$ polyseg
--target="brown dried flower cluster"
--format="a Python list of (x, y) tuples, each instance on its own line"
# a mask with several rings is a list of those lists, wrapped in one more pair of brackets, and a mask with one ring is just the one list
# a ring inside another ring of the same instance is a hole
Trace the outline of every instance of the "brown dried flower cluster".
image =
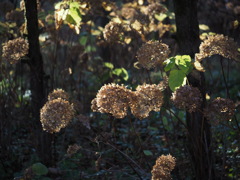
[(137, 14), (137, 11), (132, 7), (123, 7), (121, 10), (121, 15), (126, 19), (130, 19), (134, 18)]
[(152, 3), (148, 5), (147, 8), (147, 14), (151, 16), (154, 16), (156, 14), (165, 13), (167, 10), (164, 6), (159, 3)]
[[(196, 53), (195, 57), (196, 59), (196, 67), (200, 66), (201, 65), (200, 63), (204, 58), (212, 56), (217, 54), (229, 59), (239, 60), (239, 56), (238, 47), (237, 45), (232, 38), (218, 34), (216, 35), (206, 37), (208, 38), (202, 42), (200, 46), (200, 53)], [(206, 71), (203, 68), (203, 67), (199, 68), (196, 68), (202, 71)]]
[(72, 144), (74, 145), (69, 145), (68, 150), (67, 148), (67, 153), (68, 155), (72, 155), (76, 153), (77, 153), (77, 151), (81, 149), (81, 146), (80, 146), (76, 144)]
[(112, 43), (118, 42), (123, 40), (124, 32), (124, 28), (121, 24), (114, 22), (113, 23), (112, 21), (108, 23), (105, 27), (103, 33), (104, 38), (107, 42)]
[(136, 117), (141, 119), (145, 118), (149, 116), (150, 111), (160, 111), (160, 109), (163, 103), (163, 95), (162, 91), (165, 89), (162, 86), (153, 84), (154, 85), (145, 84), (147, 85), (142, 85), (138, 86), (136, 90), (133, 94), (131, 98), (130, 106), (132, 114)]
[(136, 91), (132, 91), (123, 86), (115, 85), (117, 84), (112, 84), (104, 85), (99, 91), (96, 98), (92, 100), (92, 107), (91, 107), (94, 112), (108, 113), (112, 114), (115, 118), (123, 118), (127, 115), (127, 111), (130, 106), (132, 114), (136, 117), (140, 119), (145, 118), (149, 116), (150, 111), (159, 111), (163, 103), (163, 95), (162, 91), (166, 88), (165, 83), (161, 83), (158, 85), (148, 85), (150, 84), (142, 85), (137, 87)]
[(67, 101), (69, 100), (69, 96), (67, 92), (66, 92), (62, 89), (53, 89), (55, 90), (48, 95), (48, 99), (49, 101), (60, 98)]
[(171, 99), (176, 107), (180, 109), (184, 109), (191, 113), (191, 112), (195, 112), (201, 105), (202, 101), (202, 97), (201, 93), (198, 88), (186, 85), (177, 89), (172, 95)]
[(62, 128), (66, 127), (73, 117), (74, 113), (72, 105), (67, 101), (60, 98), (56, 99), (54, 99), (50, 101), (47, 101), (47, 102), (43, 107), (40, 112), (40, 120), (42, 124), (43, 130), (44, 130), (50, 133), (54, 133), (59, 132)]
[(153, 170), (151, 171), (152, 175), (152, 180), (170, 180), (171, 178), (171, 172), (174, 168), (176, 164), (176, 159), (172, 156), (170, 154), (168, 155), (162, 155), (156, 160), (156, 164), (153, 166)]
[(113, 115), (114, 117), (119, 118), (123, 118), (127, 115), (127, 111), (130, 97), (132, 92), (125, 87), (114, 84), (109, 84), (101, 87), (101, 88), (98, 92), (97, 96), (95, 97), (97, 98), (92, 101), (92, 109), (93, 111), (97, 111), (103, 113), (109, 113)]
[(149, 41), (141, 47), (138, 51), (137, 53), (137, 57), (138, 61), (144, 68), (149, 69), (156, 67), (157, 65), (162, 66), (163, 62), (167, 59), (170, 52), (168, 45), (165, 44), (158, 41)]
[(235, 110), (235, 104), (232, 100), (228, 99), (226, 99), (218, 97), (219, 98), (214, 99), (208, 106), (208, 107), (204, 109), (204, 116), (209, 120), (211, 124), (216, 125), (220, 122), (229, 121), (233, 117)]
[(22, 38), (16, 38), (18, 39), (10, 40), (6, 43), (4, 43), (3, 48), (3, 58), (10, 62), (12, 64), (16, 64), (21, 57), (25, 56), (28, 52), (29, 46), (27, 40), (26, 40)]

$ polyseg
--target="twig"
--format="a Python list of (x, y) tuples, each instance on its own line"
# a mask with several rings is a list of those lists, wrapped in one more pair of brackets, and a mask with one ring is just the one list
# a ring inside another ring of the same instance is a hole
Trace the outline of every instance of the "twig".
[(223, 67), (223, 61), (222, 56), (220, 60), (222, 73), (224, 81), (224, 83), (226, 88), (226, 92), (228, 99), (230, 97), (229, 92), (229, 90), (226, 79)]
[[(134, 161), (126, 154), (117, 148), (113, 145), (108, 142), (105, 143), (104, 141), (103, 143), (110, 146), (114, 149), (118, 151), (121, 155), (129, 160), (137, 167), (143, 172), (140, 173), (144, 173), (144, 170)], [(129, 164), (131, 167), (137, 174), (140, 179), (143, 180), (143, 178), (141, 176), (131, 164), (129, 162)]]

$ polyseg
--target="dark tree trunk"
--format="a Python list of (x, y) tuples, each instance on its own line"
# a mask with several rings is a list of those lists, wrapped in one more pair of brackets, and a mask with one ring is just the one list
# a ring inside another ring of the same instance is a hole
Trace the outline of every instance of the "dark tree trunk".
[(51, 144), (50, 138), (48, 134), (42, 131), (40, 120), (40, 110), (45, 100), (44, 85), (44, 75), (42, 55), (41, 56), (39, 41), (38, 16), (37, 11), (37, 4), (36, 0), (25, 0), (25, 7), (26, 9), (25, 14), (27, 22), (28, 39), (29, 45), (29, 53), (30, 61), (29, 59), (30, 71), (30, 75), (31, 101), (33, 123), (35, 127), (34, 131), (35, 133), (35, 137), (36, 145), (39, 156), (44, 163), (48, 164), (50, 159), (51, 154), (50, 150)]
[[(212, 151), (210, 146), (211, 144), (211, 136), (210, 127), (206, 120), (201, 112), (195, 112), (193, 113), (187, 113), (188, 142), (188, 149), (191, 156), (195, 171), (195, 175), (197, 180), (205, 180), (214, 179), (213, 169), (212, 162)], [(200, 41), (199, 36), (199, 27), (197, 15), (197, 4), (198, 0), (173, 0), (174, 4), (174, 9), (176, 18), (177, 34), (177, 39), (179, 46), (180, 52), (181, 54), (190, 55), (193, 59), (195, 52), (196, 54), (199, 50)], [(190, 74), (188, 77), (190, 84), (195, 87), (198, 87), (201, 92), (203, 98), (203, 102), (201, 107), (201, 111), (203, 111), (205, 104), (205, 83), (204, 74), (200, 72), (200, 79), (196, 79)]]

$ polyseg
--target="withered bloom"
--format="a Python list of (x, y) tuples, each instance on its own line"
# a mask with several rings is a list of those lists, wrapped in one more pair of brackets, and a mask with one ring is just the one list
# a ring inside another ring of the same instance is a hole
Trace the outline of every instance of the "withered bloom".
[(200, 108), (202, 101), (202, 97), (201, 93), (198, 88), (186, 85), (177, 89), (172, 95), (171, 99), (176, 107), (180, 109), (184, 109), (191, 113), (197, 111), (198, 108)]
[(232, 100), (228, 99), (226, 99), (218, 97), (219, 98), (214, 99), (204, 110), (204, 116), (209, 120), (211, 124), (216, 125), (220, 122), (229, 121), (233, 117), (235, 110), (235, 104)]
[(134, 91), (131, 97), (130, 104), (131, 113), (136, 117), (140, 119), (144, 119), (144, 118), (148, 117), (151, 110), (151, 107), (150, 107), (148, 98), (143, 94), (138, 92), (137, 90), (135, 93)]
[(209, 57), (213, 55), (217, 55), (217, 54), (229, 59), (238, 60), (239, 60), (239, 55), (237, 43), (235, 43), (233, 39), (222, 35), (218, 34), (216, 35), (212, 35), (207, 37), (207, 39), (202, 42), (200, 46), (200, 53), (196, 53), (195, 56), (196, 61), (195, 64), (196, 64), (195, 67), (200, 71), (205, 71), (203, 67), (202, 68), (200, 63), (204, 58)]
[(97, 111), (103, 113), (109, 113), (113, 115), (114, 117), (119, 118), (123, 118), (127, 115), (127, 111), (129, 102), (129, 99), (131, 95), (131, 91), (126, 88), (127, 87), (117, 85), (117, 84), (112, 83), (112, 84), (105, 85), (101, 87), (101, 88), (98, 92), (96, 97), (97, 98), (92, 101), (92, 109), (93, 111)]
[(67, 92), (66, 92), (62, 89), (54, 89), (53, 92), (52, 92), (48, 95), (48, 99), (49, 101), (60, 98), (64, 100), (68, 100), (67, 101), (69, 100), (69, 96)]
[(105, 27), (103, 33), (104, 38), (107, 42), (112, 43), (120, 42), (124, 39), (123, 35), (124, 37), (124, 28), (121, 24), (114, 22), (112, 22), (112, 21), (108, 23)]
[(72, 119), (74, 114), (74, 111), (72, 105), (67, 101), (60, 98), (58, 98), (47, 102), (43, 107), (40, 112), (40, 119), (43, 129), (44, 130), (50, 133), (55, 133), (60, 131), (61, 129), (66, 127)]
[(176, 159), (172, 156), (170, 154), (168, 155), (162, 155), (156, 160), (156, 164), (153, 167), (152, 172), (151, 170), (152, 176), (152, 180), (170, 180), (171, 178), (171, 172), (174, 168), (176, 164)]
[(25, 56), (28, 52), (29, 46), (27, 40), (26, 40), (22, 38), (16, 38), (18, 39), (10, 40), (6, 43), (4, 43), (3, 48), (3, 58), (10, 62), (12, 64), (16, 64), (21, 57)]
[(167, 10), (164, 6), (159, 3), (152, 3), (148, 5), (147, 8), (147, 14), (151, 16), (154, 16), (156, 14), (165, 13)]
[(159, 85), (154, 84), (150, 85), (149, 84), (141, 85), (137, 87), (136, 91), (132, 91), (123, 86), (120, 86), (115, 84), (111, 84), (105, 85), (99, 90), (95, 99), (93, 99), (91, 103), (92, 105), (91, 107), (94, 112), (108, 113), (112, 114), (115, 118), (123, 118), (127, 115), (127, 111), (130, 106), (132, 114), (136, 117), (140, 119), (145, 118), (149, 116), (150, 111), (159, 111), (163, 103), (163, 93), (162, 91), (166, 88), (166, 84), (167, 80), (165, 80), (158, 84)]
[(130, 100), (130, 106), (132, 114), (136, 117), (141, 119), (145, 118), (149, 116), (150, 111), (154, 111), (156, 112), (160, 111), (162, 105), (164, 101), (163, 100), (163, 93), (162, 91), (166, 88), (165, 84), (165, 80), (158, 85), (154, 84), (151, 84), (153, 85), (147, 84), (138, 86), (135, 92), (133, 92), (133, 93)]
[(67, 153), (68, 155), (72, 155), (76, 153), (77, 153), (77, 151), (81, 149), (81, 146), (80, 146), (76, 144), (72, 144), (74, 145), (69, 145), (68, 150), (67, 148)]
[(168, 45), (165, 44), (158, 41), (149, 41), (143, 45), (138, 51), (137, 53), (137, 57), (138, 61), (144, 68), (149, 69), (153, 68), (159, 65), (160, 66), (162, 66), (163, 62), (167, 59), (170, 52)]

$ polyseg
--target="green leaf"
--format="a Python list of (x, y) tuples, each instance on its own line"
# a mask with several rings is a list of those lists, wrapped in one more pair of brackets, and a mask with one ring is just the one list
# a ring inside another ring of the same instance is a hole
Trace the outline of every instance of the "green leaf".
[(172, 91), (175, 91), (177, 88), (186, 84), (186, 76), (184, 72), (180, 70), (173, 70), (170, 72), (169, 79), (169, 86)]
[(41, 176), (42, 175), (46, 175), (48, 172), (48, 168), (44, 165), (41, 163), (36, 163), (32, 165), (32, 169), (35, 174)]
[(176, 64), (178, 65), (179, 69), (183, 71), (186, 75), (192, 70), (193, 66), (191, 63), (191, 57), (188, 55), (182, 55), (184, 56), (177, 55), (176, 58)]
[(83, 46), (85, 46), (87, 42), (88, 38), (88, 36), (81, 36), (79, 40), (80, 44)]
[(127, 81), (129, 77), (128, 74), (127, 70), (124, 68), (117, 68), (112, 71), (113, 74), (121, 77), (126, 81)]
[(104, 66), (110, 69), (113, 69), (114, 67), (114, 65), (112, 63), (108, 62), (104, 62)]
[(118, 76), (120, 76), (120, 75), (122, 72), (122, 68), (118, 68), (114, 69), (112, 73)]
[(80, 4), (79, 2), (71, 2), (70, 5), (70, 9), (73, 8), (79, 9), (81, 5)]
[(168, 121), (166, 117), (163, 117), (162, 119), (164, 126), (168, 126)]
[(163, 63), (167, 65), (164, 67), (165, 72), (169, 71), (170, 70), (174, 67), (175, 64), (175, 60), (177, 60), (173, 57), (170, 58), (164, 61), (165, 62)]
[(88, 45), (87, 47), (86, 45), (85, 52), (87, 53), (92, 52), (96, 52), (96, 47), (94, 46)]
[(171, 126), (168, 122), (168, 119), (164, 116), (162, 119), (164, 127), (167, 131), (168, 131), (172, 130)]
[(147, 156), (152, 156), (154, 154), (149, 150), (143, 150), (144, 154)]
[(82, 19), (81, 14), (79, 10), (80, 9), (78, 9), (74, 7), (72, 8), (70, 8), (69, 11), (69, 16), (71, 16), (70, 20), (71, 19), (74, 21), (72, 22), (68, 22), (75, 25), (80, 26), (80, 23)]
[(129, 77), (128, 74), (127, 70), (124, 68), (122, 68), (122, 76), (125, 81), (127, 81)]
[(209, 26), (208, 26), (204, 24), (199, 24), (199, 29), (205, 31), (206, 31), (210, 30)]

